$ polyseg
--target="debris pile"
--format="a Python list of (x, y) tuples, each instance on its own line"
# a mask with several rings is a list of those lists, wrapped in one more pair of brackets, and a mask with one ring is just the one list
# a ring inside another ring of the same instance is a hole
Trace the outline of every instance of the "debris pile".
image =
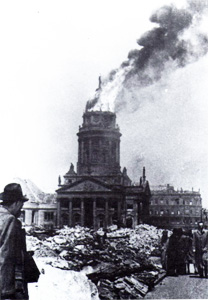
[(36, 256), (48, 256), (47, 263), (58, 268), (68, 270), (80, 271), (91, 265), (91, 272), (87, 275), (89, 279), (97, 285), (100, 299), (122, 299), (126, 298), (131, 299), (142, 297), (146, 294), (165, 273), (158, 264), (159, 258), (155, 260), (151, 256), (159, 256), (159, 244), (162, 234), (162, 230), (150, 225), (142, 224), (133, 229), (123, 228), (119, 229), (115, 226), (107, 228), (107, 232), (101, 229), (94, 231), (88, 228), (77, 226), (73, 228), (66, 227), (56, 231), (56, 234), (39, 241), (38, 237), (27, 236), (30, 246), (30, 250), (34, 251)]

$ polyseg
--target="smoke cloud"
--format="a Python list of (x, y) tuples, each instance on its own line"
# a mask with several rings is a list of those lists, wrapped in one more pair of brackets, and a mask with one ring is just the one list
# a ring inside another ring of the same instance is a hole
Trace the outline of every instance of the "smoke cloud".
[(183, 68), (187, 65), (195, 62), (205, 55), (208, 51), (208, 37), (203, 31), (201, 26), (204, 16), (207, 11), (208, 5), (207, 1), (198, 1), (188, 0), (186, 8), (179, 9), (173, 5), (162, 7), (152, 14), (150, 21), (156, 25), (153, 29), (143, 34), (137, 41), (139, 48), (129, 52), (127, 61), (123, 62), (118, 70), (113, 70), (107, 77), (103, 79), (95, 93), (94, 97), (86, 103), (86, 110), (105, 110), (118, 112), (129, 107), (134, 110), (140, 108), (141, 102), (145, 100), (146, 88), (153, 86), (159, 81), (164, 83), (164, 79), (179, 68)]

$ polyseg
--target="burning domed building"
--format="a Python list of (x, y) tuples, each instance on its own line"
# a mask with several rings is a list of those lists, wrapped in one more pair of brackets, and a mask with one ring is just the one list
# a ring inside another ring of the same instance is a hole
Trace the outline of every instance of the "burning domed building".
[(138, 186), (132, 185), (130, 179), (127, 174), (127, 170), (125, 167), (121, 172), (120, 159), (120, 140), (121, 134), (119, 128), (116, 124), (116, 114), (108, 111), (92, 111), (86, 110), (83, 116), (83, 123), (78, 132), (78, 155), (77, 170), (76, 172), (72, 163), (69, 170), (64, 176), (64, 184), (59, 178), (59, 188), (57, 191), (57, 201), (58, 207), (57, 216), (58, 226), (66, 225), (71, 226), (79, 225), (93, 228), (106, 227), (115, 224), (130, 227), (134, 227), (138, 224), (147, 220), (149, 212), (149, 200), (151, 195), (149, 185), (145, 175), (145, 168), (143, 168), (143, 173)]

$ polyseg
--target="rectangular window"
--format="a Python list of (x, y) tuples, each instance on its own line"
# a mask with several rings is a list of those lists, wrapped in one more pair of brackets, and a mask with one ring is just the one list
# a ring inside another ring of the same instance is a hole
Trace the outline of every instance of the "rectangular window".
[(179, 205), (179, 199), (177, 199), (179, 198), (175, 199), (175, 204)]
[(47, 221), (52, 221), (54, 218), (54, 212), (44, 212), (44, 220)]
[(171, 211), (171, 214), (174, 215), (174, 211)]

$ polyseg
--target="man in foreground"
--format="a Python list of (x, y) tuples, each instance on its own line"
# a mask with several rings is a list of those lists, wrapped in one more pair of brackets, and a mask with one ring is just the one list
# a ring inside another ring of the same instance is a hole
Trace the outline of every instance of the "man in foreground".
[(29, 200), (23, 195), (22, 190), (20, 185), (16, 183), (12, 183), (5, 186), (4, 192), (0, 194), (1, 203), (0, 208), (0, 299), (21, 299), (23, 300), (28, 299), (27, 283), (25, 279), (24, 266), (24, 256), (26, 251), (26, 247), (25, 237), (23, 234), (23, 230), (21, 226), (21, 223), (18, 219), (21, 213), (21, 210), (25, 201)]

